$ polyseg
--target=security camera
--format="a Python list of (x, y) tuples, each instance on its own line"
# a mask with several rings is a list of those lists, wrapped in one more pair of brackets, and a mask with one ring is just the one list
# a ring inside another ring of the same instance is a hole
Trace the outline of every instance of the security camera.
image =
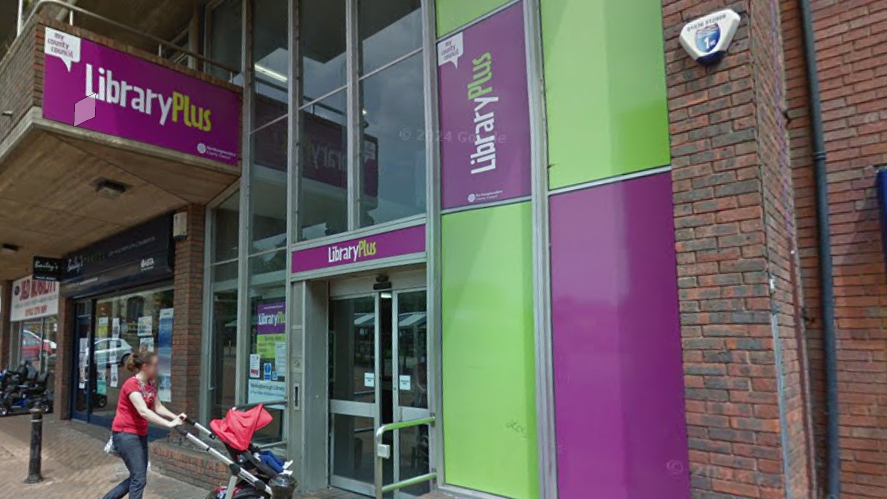
[(736, 12), (730, 9), (726, 9), (695, 20), (685, 25), (680, 36), (680, 42), (683, 47), (694, 60), (704, 65), (710, 65), (720, 60), (726, 53), (740, 24), (741, 18)]

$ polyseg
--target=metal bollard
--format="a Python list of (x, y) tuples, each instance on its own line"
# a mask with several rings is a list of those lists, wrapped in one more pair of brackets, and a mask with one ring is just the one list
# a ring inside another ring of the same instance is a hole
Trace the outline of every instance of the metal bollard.
[(42, 437), (43, 411), (39, 408), (34, 408), (29, 411), (31, 415), (31, 438), (30, 447), (29, 474), (24, 483), (34, 484), (44, 481), (41, 473)]

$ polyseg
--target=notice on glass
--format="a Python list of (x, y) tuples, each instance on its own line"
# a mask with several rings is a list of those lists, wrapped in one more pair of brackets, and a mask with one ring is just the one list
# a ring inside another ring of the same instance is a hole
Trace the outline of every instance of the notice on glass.
[(407, 375), (399, 375), (399, 389), (402, 391), (411, 391), (411, 376)]
[(97, 386), (96, 390), (97, 394), (102, 395), (107, 395), (107, 386), (106, 375), (107, 373), (104, 369), (100, 369), (97, 373)]
[(249, 374), (250, 378), (256, 379), (260, 378), (261, 374), (261, 355), (257, 354), (250, 354)]
[(364, 386), (368, 388), (375, 388), (375, 374), (370, 372), (366, 372), (368, 373), (364, 373)]
[(153, 336), (153, 316), (143, 316), (138, 318), (138, 336), (142, 337), (145, 336)]
[(155, 342), (153, 337), (144, 337), (140, 339), (140, 346), (150, 352), (153, 352), (155, 349)]
[(117, 388), (119, 383), (119, 370), (118, 365), (112, 363), (111, 368), (111, 373), (110, 386), (113, 388)]
[(285, 342), (277, 342), (275, 349), (275, 367), (274, 369), (276, 372), (283, 373), (286, 363), (287, 350)]
[(99, 317), (97, 321), (96, 337), (99, 339), (107, 338), (109, 333), (109, 325), (110, 321), (109, 317)]
[(171, 367), (173, 322), (174, 312), (173, 308), (160, 309), (159, 316), (159, 322), (157, 339), (158, 363), (158, 396), (162, 402), (171, 402), (171, 375), (172, 371)]
[(119, 338), (121, 333), (121, 327), (120, 318), (116, 317), (112, 319), (112, 337), (115, 339)]

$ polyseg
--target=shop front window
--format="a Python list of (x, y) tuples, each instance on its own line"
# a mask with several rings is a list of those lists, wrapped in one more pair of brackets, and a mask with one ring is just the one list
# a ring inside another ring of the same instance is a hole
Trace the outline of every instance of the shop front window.
[(93, 414), (113, 419), (123, 383), (134, 374), (125, 369), (124, 364), (127, 357), (139, 349), (157, 352), (159, 359), (159, 372), (156, 380), (159, 400), (164, 403), (171, 402), (172, 365), (174, 353), (172, 349), (173, 303), (173, 289), (167, 288), (113, 297), (98, 300), (95, 307), (95, 329), (91, 355), (95, 373), (95, 382), (93, 404)]
[(57, 337), (58, 321), (56, 315), (41, 319), (36, 319), (17, 323), (14, 327), (18, 349), (16, 353), (17, 365), (12, 368), (24, 365), (27, 369), (30, 377), (35, 377), (39, 374), (44, 373), (48, 374), (47, 383), (51, 390), (54, 380), (57, 351)]
[[(281, 282), (274, 284), (256, 286), (251, 289), (250, 298), (250, 312), (251, 316), (249, 369), (247, 375), (247, 404), (279, 402), (286, 399), (287, 355), (285, 284)], [(266, 443), (280, 442), (285, 440), (285, 407), (281, 405), (270, 405), (266, 407), (273, 417), (273, 423), (256, 433), (255, 440)]]
[[(207, 19), (208, 30), (207, 42), (209, 46), (209, 57), (214, 60), (225, 64), (233, 68), (241, 68), (243, 17), (242, 0), (226, 0), (208, 10)], [(233, 74), (227, 70), (210, 65), (206, 70), (211, 74), (221, 79), (231, 81), (237, 84), (242, 84), (242, 79), (239, 73)]]
[[(304, 0), (299, 3), (300, 33), (299, 68), (303, 78), (300, 113), (295, 133), (299, 154), (299, 183), (298, 240), (305, 241), (420, 215), (426, 212), (425, 178), (426, 174), (425, 91), (423, 63), (423, 28), (421, 2), (417, 0), (393, 2), (382, 0)], [(356, 14), (356, 30), (349, 27), (346, 21), (348, 9)]]

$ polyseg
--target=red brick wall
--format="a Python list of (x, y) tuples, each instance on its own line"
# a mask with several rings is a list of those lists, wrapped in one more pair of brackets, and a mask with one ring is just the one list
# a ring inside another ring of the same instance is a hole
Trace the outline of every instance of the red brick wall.
[[(692, 481), (694, 497), (784, 498), (787, 487), (800, 497), (809, 496), (808, 448), (802, 438), (806, 431), (795, 307), (798, 287), (792, 278), (794, 222), (791, 217), (792, 196), (788, 158), (788, 140), (781, 128), (783, 79), (778, 69), (781, 59), (778, 5), (768, 0), (726, 2), (720, 1), (663, 0), (671, 132), (676, 231)], [(718, 65), (707, 69), (693, 62), (676, 41), (681, 28), (692, 19), (730, 6), (744, 18), (728, 56)], [(785, 413), (785, 426), (780, 419), (780, 405)]]
[(202, 323), (203, 311), (205, 207), (201, 205), (190, 205), (184, 211), (187, 216), (188, 238), (175, 244), (175, 291), (172, 372), (172, 404), (175, 410), (198, 416), (199, 410), (199, 397), (202, 360)]
[(9, 368), (10, 355), (12, 336), (12, 330), (10, 320), (10, 305), (11, 299), (12, 281), (2, 281), (0, 284), (0, 368)]
[[(874, 186), (875, 167), (887, 163), (887, 42), (887, 2), (879, 0), (832, 1), (812, 0), (828, 167), (828, 194), (832, 239), (838, 344), (843, 498), (887, 497), (887, 327), (887, 290)], [(799, 235), (798, 244), (801, 258), (811, 362), (815, 415), (819, 443), (824, 437), (824, 379), (822, 351), (818, 241), (816, 230), (815, 198), (806, 73), (797, 0), (783, 0), (783, 31), (785, 35), (786, 73), (789, 90), (788, 109)], [(820, 444), (819, 462), (826, 457)]]
[(8, 53), (0, 61), (0, 112), (11, 111), (11, 116), (0, 116), (0, 144), (7, 137), (9, 133), (19, 122), (27, 110), (35, 105), (35, 99), (42, 96), (42, 79), (37, 77), (38, 72), (42, 72), (42, 57), (38, 57), (43, 48), (38, 53), (38, 48), (35, 25), (32, 23), (15, 42)]
[(73, 300), (60, 298), (58, 313), (58, 327), (56, 355), (56, 368), (54, 392), (54, 409), (61, 419), (69, 419), (71, 409), (71, 390), (75, 389), (78, 379), (72, 375), (73, 364), (74, 338), (75, 334), (74, 325), (74, 309)]

